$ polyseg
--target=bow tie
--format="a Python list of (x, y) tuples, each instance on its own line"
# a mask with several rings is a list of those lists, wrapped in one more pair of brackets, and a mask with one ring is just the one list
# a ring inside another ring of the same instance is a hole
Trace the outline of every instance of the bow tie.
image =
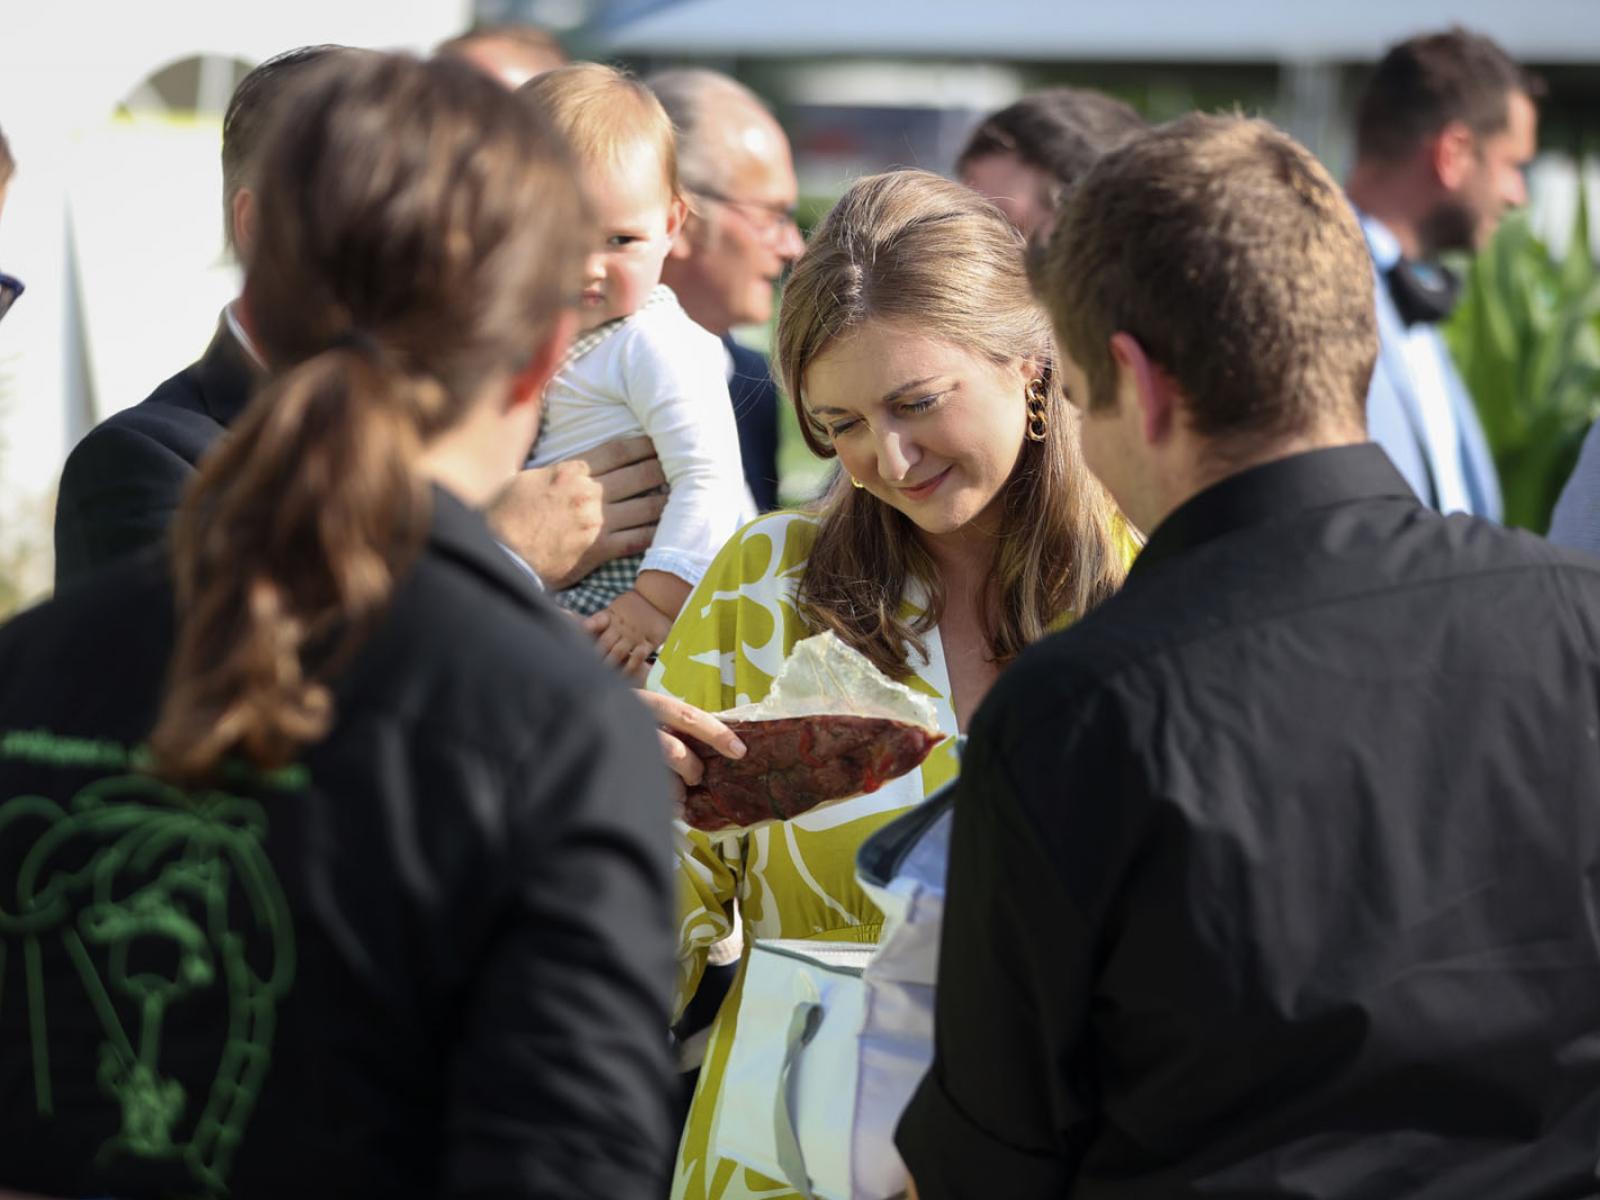
[(1462, 284), (1460, 278), (1448, 268), (1433, 263), (1410, 260), (1402, 257), (1385, 274), (1386, 282), (1401, 319), (1408, 327), (1420, 323), (1438, 323), (1449, 317), (1459, 298)]

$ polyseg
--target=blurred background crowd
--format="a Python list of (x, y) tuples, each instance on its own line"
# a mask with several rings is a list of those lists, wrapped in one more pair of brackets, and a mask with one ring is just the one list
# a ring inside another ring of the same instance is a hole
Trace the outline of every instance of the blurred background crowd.
[[(854, 177), (896, 165), (948, 173), (982, 115), (1047, 86), (1098, 88), (1155, 122), (1192, 110), (1236, 107), (1266, 116), (1296, 136), (1342, 177), (1352, 163), (1355, 96), (1382, 47), (1420, 29), (1462, 22), (1491, 36), (1546, 83), (1526, 208), (1503, 222), (1487, 252), (1462, 265), (1467, 288), (1443, 332), (1474, 399), (1500, 473), (1506, 522), (1542, 531), (1600, 400), (1600, 136), (1600, 23), (1590, 0), (1541, 0), (1514, 6), (1478, 0), (1271, 6), (1240, 0), (1061, 6), (1022, 0), (867, 5), (820, 0), (798, 7), (720, 0), (416, 0), (399, 3), (287, 1), (266, 5), (169, 0), (134, 5), (90, 2), (11, 5), (0, 50), (0, 113), (19, 164), (0, 235), (0, 265), (34, 289), (0, 328), (0, 614), (47, 593), (52, 576), (51, 519), (62, 464), (70, 448), (101, 419), (136, 402), (207, 345), (220, 306), (238, 292), (238, 267), (224, 245), (217, 149), (228, 96), (250, 67), (284, 48), (314, 41), (427, 50), (474, 26), (513, 29), (506, 69), (528, 72), (571, 58), (616, 62), (644, 75), (677, 66), (707, 66), (744, 82), (772, 108), (792, 144), (802, 235)], [(791, 502), (814, 494), (827, 467), (807, 454), (787, 406), (780, 406), (779, 493)], [(771, 334), (761, 323), (737, 326), (740, 343), (765, 351)]]

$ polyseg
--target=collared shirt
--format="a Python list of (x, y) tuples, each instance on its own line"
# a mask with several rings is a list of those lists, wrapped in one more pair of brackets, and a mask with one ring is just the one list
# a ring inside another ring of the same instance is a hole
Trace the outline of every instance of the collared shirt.
[(1158, 526), (1119, 594), (1009, 667), (975, 717), (959, 783), (938, 989), (935, 1063), (900, 1125), (899, 1146), (925, 1200), (959, 1197), (1273, 1198), (1450, 1200), (1594, 1195), (1600, 1097), (1600, 563), (1482, 521), (1423, 509), (1378, 447), (1366, 444), (1303, 454), (1240, 473), (1193, 498)]
[[(1402, 351), (1418, 402), (1423, 427), (1420, 431), (1428, 446), (1428, 458), (1438, 507), (1441, 512), (1471, 512), (1472, 505), (1462, 464), (1462, 434), (1452, 406), (1445, 377), (1447, 349), (1435, 325), (1420, 322), (1405, 328)], [(1399, 261), (1403, 252), (1394, 234), (1377, 219), (1362, 213), (1361, 222), (1383, 287), (1382, 277)]]
[(224, 313), (226, 324), (234, 337), (256, 368), (262, 371), (268, 370), (265, 358), (238, 316), (235, 309), (236, 301), (225, 306)]

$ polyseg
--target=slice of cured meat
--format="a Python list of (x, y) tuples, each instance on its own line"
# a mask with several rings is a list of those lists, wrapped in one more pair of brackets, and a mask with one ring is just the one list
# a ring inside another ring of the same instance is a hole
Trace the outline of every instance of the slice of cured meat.
[(885, 718), (832, 714), (727, 723), (748, 747), (744, 759), (730, 760), (691, 739), (686, 739), (706, 762), (703, 782), (687, 790), (683, 816), (688, 824), (705, 832), (748, 826), (764, 821), (788, 819), (826, 803), (869, 792), (919, 766), (943, 735), (914, 725)]

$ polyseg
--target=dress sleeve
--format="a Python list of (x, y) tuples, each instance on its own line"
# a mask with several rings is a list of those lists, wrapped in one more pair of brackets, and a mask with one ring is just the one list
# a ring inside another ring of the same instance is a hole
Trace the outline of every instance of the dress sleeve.
[(620, 355), (627, 403), (654, 446), (671, 492), (641, 568), (669, 572), (691, 584), (699, 583), (717, 551), (753, 511), (746, 496), (738, 434), (726, 379), (725, 352), (719, 340), (682, 318), (683, 329), (647, 319), (620, 335), (627, 338)]
[[(685, 605), (661, 649), (646, 687), (713, 713), (764, 698), (790, 649), (805, 633), (793, 603), (794, 585), (816, 531), (811, 521), (793, 514), (776, 514), (747, 526), (722, 549)], [(709, 836), (679, 823), (677, 829), (678, 917), (678, 969), (674, 1021), (694, 995), (704, 971), (709, 948), (732, 931), (733, 904), (742, 878), (746, 838)]]

